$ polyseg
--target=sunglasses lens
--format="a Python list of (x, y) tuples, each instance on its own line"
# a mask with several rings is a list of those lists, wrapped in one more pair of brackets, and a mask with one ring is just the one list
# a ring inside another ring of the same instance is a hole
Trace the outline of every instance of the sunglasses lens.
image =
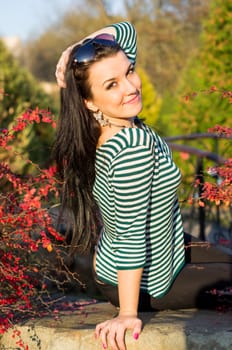
[(100, 45), (113, 47), (117, 45), (118, 45), (113, 35), (107, 34), (101, 34), (92, 39), (87, 39), (77, 50), (74, 56), (73, 63), (73, 65), (80, 63), (86, 63), (94, 59), (95, 55), (95, 44), (99, 44)]
[(78, 49), (75, 54), (73, 62), (76, 63), (86, 63), (94, 58), (95, 54), (95, 50), (93, 45), (90, 43), (87, 44), (82, 46), (78, 48)]

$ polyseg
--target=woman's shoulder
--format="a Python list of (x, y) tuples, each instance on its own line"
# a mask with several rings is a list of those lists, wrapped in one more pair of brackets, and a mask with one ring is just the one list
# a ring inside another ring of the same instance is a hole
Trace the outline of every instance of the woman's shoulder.
[(155, 150), (156, 144), (155, 136), (153, 132), (150, 128), (143, 124), (138, 127), (134, 128), (124, 128), (111, 139), (107, 144), (107, 151), (110, 151), (111, 156), (112, 156), (111, 160), (121, 157), (126, 156), (132, 152), (137, 152), (147, 154), (153, 154)]
[(120, 155), (127, 154), (128, 150), (133, 148), (142, 151), (143, 149), (145, 153), (154, 153), (158, 145), (159, 136), (155, 132), (155, 131), (140, 121), (135, 128), (124, 128), (122, 129), (99, 148), (97, 152), (97, 156), (105, 159), (106, 158), (111, 161)]
[(157, 134), (155, 130), (154, 130), (145, 124), (141, 123), (140, 122), (140, 126), (135, 128), (126, 128), (121, 131), (117, 136), (114, 141), (118, 144), (118, 151), (126, 153), (127, 148), (133, 148), (137, 147), (139, 150), (143, 149), (145, 153), (153, 153), (165, 154), (170, 156), (171, 152), (168, 145), (162, 138), (162, 137)]
[(139, 127), (131, 128), (126, 128), (122, 130), (122, 133), (118, 134), (118, 139), (123, 140), (124, 140), (125, 144), (125, 146), (130, 147), (135, 147), (139, 146), (150, 147), (155, 141), (155, 136), (152, 130), (144, 124), (140, 123)]

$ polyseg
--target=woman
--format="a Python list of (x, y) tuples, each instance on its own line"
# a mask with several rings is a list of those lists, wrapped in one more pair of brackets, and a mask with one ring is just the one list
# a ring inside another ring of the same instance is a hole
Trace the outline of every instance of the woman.
[[(138, 312), (158, 309), (200, 306), (207, 301), (209, 305), (213, 301), (207, 293), (212, 286), (227, 285), (231, 282), (230, 258), (219, 252), (211, 250), (202, 255), (203, 247), (187, 253), (187, 260), (193, 264), (186, 264), (183, 227), (176, 192), (180, 179), (180, 172), (173, 162), (168, 146), (156, 133), (141, 122), (137, 117), (142, 108), (141, 89), (141, 81), (135, 70), (136, 52), (136, 34), (132, 25), (126, 21), (99, 30), (64, 52), (57, 66), (57, 80), (61, 88), (61, 115), (55, 147), (55, 156), (61, 177), (64, 182), (63, 193), (63, 206), (73, 213), (71, 246), (74, 253), (77, 249), (87, 251), (96, 243), (93, 267), (96, 282), (105, 297), (119, 309), (118, 316), (97, 325), (95, 333), (97, 338), (101, 338), (103, 349), (109, 344), (112, 349), (125, 350), (124, 336), (127, 329), (132, 329), (134, 338), (138, 339), (143, 324), (138, 317)], [(103, 224), (103, 228), (98, 239), (96, 225), (96, 208), (100, 209)], [(197, 258), (207, 255), (207, 264)], [(216, 264), (219, 271), (215, 273)]]

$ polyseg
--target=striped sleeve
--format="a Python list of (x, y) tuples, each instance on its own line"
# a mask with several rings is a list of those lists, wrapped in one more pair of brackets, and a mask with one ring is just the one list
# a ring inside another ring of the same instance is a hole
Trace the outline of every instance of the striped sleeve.
[(153, 173), (153, 155), (150, 148), (144, 145), (140, 145), (124, 149), (114, 160), (112, 166), (113, 171), (112, 176), (112, 185), (115, 197), (115, 210), (117, 214), (115, 220), (116, 232), (116, 236), (112, 243), (112, 247), (115, 255), (115, 262), (117, 270), (135, 269), (144, 266), (146, 261), (146, 227)]
[(127, 22), (121, 22), (116, 24), (112, 24), (116, 31), (116, 40), (119, 44), (131, 62), (136, 63), (137, 43), (137, 35), (134, 27), (131, 23)]

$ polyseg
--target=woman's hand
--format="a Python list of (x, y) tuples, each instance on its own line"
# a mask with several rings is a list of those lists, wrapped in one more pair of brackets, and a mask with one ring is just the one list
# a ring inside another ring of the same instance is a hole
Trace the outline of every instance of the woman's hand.
[(65, 88), (66, 87), (65, 76), (66, 67), (69, 59), (70, 54), (74, 46), (73, 44), (72, 46), (70, 46), (64, 51), (63, 52), (56, 66), (56, 70), (55, 74), (58, 86), (61, 88)]
[(95, 331), (95, 335), (96, 339), (101, 339), (103, 349), (107, 349), (109, 345), (111, 350), (126, 350), (125, 336), (127, 329), (131, 329), (133, 333), (133, 337), (136, 341), (141, 333), (142, 327), (142, 321), (136, 316), (123, 315), (119, 315), (119, 316), (101, 323), (97, 325)]
[(100, 338), (101, 340), (103, 349), (107, 349), (108, 344), (112, 350), (126, 350), (125, 340), (125, 336), (127, 329), (132, 330), (134, 339), (138, 339), (138, 337), (141, 332), (142, 326), (142, 322), (137, 316), (138, 302), (139, 298), (140, 284), (143, 268), (140, 268), (132, 270), (118, 270), (118, 287), (119, 297), (120, 311), (118, 316), (112, 319), (99, 324), (96, 327), (95, 334), (96, 338)]

